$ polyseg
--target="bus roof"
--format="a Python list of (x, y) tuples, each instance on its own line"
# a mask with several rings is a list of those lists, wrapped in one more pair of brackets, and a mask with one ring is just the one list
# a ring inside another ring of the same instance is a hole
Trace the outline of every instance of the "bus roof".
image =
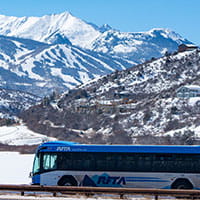
[(52, 142), (48, 142), (44, 143), (38, 147), (37, 151), (42, 152), (112, 152), (133, 153), (176, 153), (195, 154), (199, 154), (200, 152), (200, 146), (194, 145), (176, 145), (178, 146), (172, 145), (103, 145), (79, 144), (74, 142), (60, 141), (54, 141)]

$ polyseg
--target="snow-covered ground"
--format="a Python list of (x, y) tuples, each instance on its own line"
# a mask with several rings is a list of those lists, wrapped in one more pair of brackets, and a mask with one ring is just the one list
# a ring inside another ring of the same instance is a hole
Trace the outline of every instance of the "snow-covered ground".
[(30, 130), (24, 125), (19, 125), (17, 126), (4, 126), (0, 127), (0, 143), (12, 145), (32, 145), (39, 144), (43, 142), (54, 140), (56, 140), (55, 138), (44, 136), (46, 135), (39, 134), (34, 132)]
[[(0, 196), (1, 200), (22, 200), (20, 199), (27, 200), (58, 200), (113, 200), (119, 199), (116, 197), (113, 198), (109, 197), (102, 197), (98, 196), (93, 197), (79, 196), (75, 196), (61, 197), (43, 197), (27, 196), (11, 195), (2, 195)], [(148, 197), (144, 197), (140, 196), (141, 197), (137, 197), (127, 198), (130, 200), (151, 200), (155, 198), (152, 196)], [(169, 199), (171, 200), (173, 198), (164, 198), (166, 200)], [(163, 199), (163, 198), (159, 198), (159, 199)]]
[(31, 179), (29, 177), (29, 173), (31, 172), (34, 158), (34, 155), (32, 154), (20, 154), (17, 152), (0, 152), (0, 184), (27, 184), (31, 183)]
[[(31, 172), (34, 156), (33, 154), (21, 154), (17, 152), (0, 152), (0, 184), (28, 184), (32, 181), (29, 177), (29, 173)], [(55, 138), (51, 138), (41, 134), (36, 133), (30, 130), (24, 125), (19, 125), (17, 126), (6, 126), (0, 127), (0, 143), (12, 145), (33, 145), (38, 144), (38, 145), (44, 142), (52, 140), (56, 140)]]

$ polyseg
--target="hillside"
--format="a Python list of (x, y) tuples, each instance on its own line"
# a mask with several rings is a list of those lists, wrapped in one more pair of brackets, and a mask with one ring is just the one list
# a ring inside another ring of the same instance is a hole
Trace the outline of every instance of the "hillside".
[(0, 89), (0, 125), (6, 125), (6, 123), (5, 119), (10, 119), (16, 117), (19, 113), (40, 102), (41, 100), (41, 98), (32, 94), (14, 90), (2, 89)]
[(200, 115), (199, 108), (199, 103), (200, 97), (192, 98), (177, 98), (176, 93), (177, 89), (185, 85), (200, 85), (200, 52), (198, 50), (190, 52), (185, 52), (167, 56), (141, 64), (126, 70), (121, 71), (117, 71), (111, 74), (95, 80), (67, 92), (57, 99), (45, 99), (42, 104), (32, 107), (20, 115), (30, 129), (59, 139), (70, 140), (87, 143), (119, 143), (162, 144), (195, 144), (199, 142), (199, 119)]

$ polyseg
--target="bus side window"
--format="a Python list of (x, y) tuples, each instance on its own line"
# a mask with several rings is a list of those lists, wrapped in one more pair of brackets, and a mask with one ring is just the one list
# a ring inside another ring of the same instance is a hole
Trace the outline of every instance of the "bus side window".
[(95, 170), (95, 156), (97, 155), (93, 154), (87, 153), (82, 153), (82, 156), (84, 160), (83, 159), (82, 165), (82, 169), (88, 171), (86, 170), (91, 171)]
[(113, 171), (113, 169), (116, 169), (116, 157), (114, 153), (108, 153), (110, 154), (105, 154), (105, 170), (109, 171)]
[(55, 154), (44, 154), (43, 159), (43, 169), (46, 170), (56, 169), (57, 167), (57, 155)]
[(72, 165), (73, 163), (72, 162), (74, 158), (73, 153), (69, 152), (64, 152), (59, 154), (58, 163), (58, 169), (63, 170), (69, 170), (73, 169), (73, 165)]

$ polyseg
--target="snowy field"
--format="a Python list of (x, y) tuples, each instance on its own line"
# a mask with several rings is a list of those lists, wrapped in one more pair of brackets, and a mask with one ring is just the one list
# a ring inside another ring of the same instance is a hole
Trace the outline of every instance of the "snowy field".
[(12, 145), (33, 145), (52, 140), (57, 140), (54, 138), (48, 137), (44, 135), (36, 133), (30, 130), (24, 125), (20, 125), (16, 126), (4, 126), (0, 127), (0, 143)]
[[(20, 196), (9, 196), (11, 195), (7, 196), (3, 195), (1, 197), (0, 195), (0, 200), (22, 200), (20, 199), (29, 200), (112, 200), (110, 199), (115, 200), (120, 200), (120, 198), (114, 197), (116, 198), (112, 198), (104, 197), (105, 198), (100, 197), (96, 197), (90, 198), (92, 197), (79, 196), (75, 197), (77, 196), (69, 197), (71, 196), (67, 197), (39, 197), (23, 196), (24, 197)], [(133, 197), (129, 198), (126, 198), (126, 200), (153, 200), (156, 198), (150, 197)], [(162, 199), (162, 200), (166, 199), (164, 200), (170, 200), (168, 199), (173, 200), (170, 198), (160, 198), (160, 200)]]
[(28, 184), (32, 181), (31, 180), (29, 177), (29, 173), (31, 172), (34, 156), (33, 154), (28, 154), (26, 155), (20, 154), (17, 152), (0, 152), (0, 184)]
[[(31, 172), (34, 156), (34, 155), (30, 154), (26, 155), (22, 154), (20, 154), (17, 152), (0, 152), (0, 184), (28, 184), (32, 181), (29, 177), (29, 173)], [(0, 143), (11, 145), (38, 145), (42, 143), (47, 141), (56, 140), (55, 138), (51, 138), (41, 134), (36, 133), (30, 130), (24, 125), (19, 125), (17, 126), (4, 126), (0, 127)]]

